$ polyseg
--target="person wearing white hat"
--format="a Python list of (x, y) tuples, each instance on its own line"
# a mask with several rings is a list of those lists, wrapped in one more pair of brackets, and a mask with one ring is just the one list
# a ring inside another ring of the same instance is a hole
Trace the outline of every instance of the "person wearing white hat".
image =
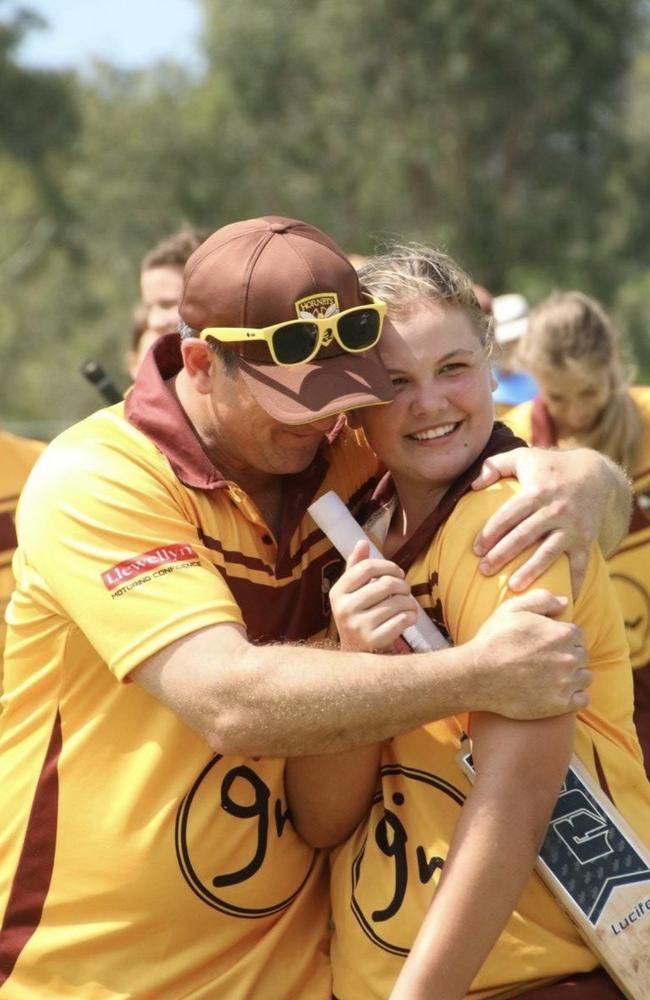
[(528, 302), (523, 295), (516, 293), (509, 293), (493, 297), (491, 304), (495, 337), (498, 349), (493, 370), (498, 382), (497, 388), (493, 394), (497, 418), (501, 416), (514, 406), (533, 398), (537, 392), (537, 386), (534, 380), (521, 366), (518, 349), (520, 339), (526, 331), (528, 324)]

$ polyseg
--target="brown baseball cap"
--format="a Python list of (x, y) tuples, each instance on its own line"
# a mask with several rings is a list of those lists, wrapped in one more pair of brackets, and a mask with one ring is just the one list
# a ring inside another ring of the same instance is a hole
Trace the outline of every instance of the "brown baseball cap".
[[(268, 216), (227, 225), (212, 234), (190, 257), (185, 267), (183, 296), (178, 310), (183, 321), (198, 332), (210, 327), (262, 328), (290, 320), (339, 312), (365, 303), (355, 269), (338, 246), (321, 231), (307, 223), (278, 216)], [(285, 423), (298, 424), (317, 420), (352, 408), (391, 401), (395, 392), (375, 349), (357, 353), (344, 352), (334, 340), (310, 362), (289, 367), (275, 365), (264, 341), (245, 342), (221, 345), (238, 353), (241, 374), (254, 397), (271, 416)]]

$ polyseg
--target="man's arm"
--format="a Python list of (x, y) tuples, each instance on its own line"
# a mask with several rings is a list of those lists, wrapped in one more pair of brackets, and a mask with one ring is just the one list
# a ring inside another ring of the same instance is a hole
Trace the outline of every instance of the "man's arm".
[(590, 682), (580, 630), (571, 624), (546, 617), (563, 611), (566, 603), (544, 591), (534, 591), (505, 603), (487, 620), (473, 639), (461, 646), (430, 653), (412, 654), (398, 657), (285, 645), (255, 646), (248, 642), (242, 628), (227, 623), (204, 628), (176, 641), (132, 670), (131, 677), (175, 712), (214, 748), (224, 754), (285, 756), (339, 752), (382, 740), (430, 721), (469, 710), (493, 711), (518, 718), (531, 718), (573, 711), (587, 703), (585, 688)]
[[(381, 758), (381, 744), (373, 744), (342, 753), (288, 758), (285, 770), (285, 786), (294, 827), (309, 845), (320, 848), (334, 846), (350, 835), (368, 812), (378, 781)], [(346, 563), (346, 569), (328, 593), (341, 650), (391, 652), (394, 643), (408, 627), (415, 624), (417, 606), (403, 572), (393, 561), (374, 559), (370, 569), (368, 540), (356, 544)], [(345, 795), (341, 796), (341, 787), (345, 787)]]
[(567, 451), (520, 448), (487, 458), (481, 474), (472, 484), (474, 489), (480, 489), (508, 476), (515, 476), (522, 485), (522, 492), (502, 506), (488, 521), (475, 539), (474, 552), (482, 557), (481, 571), (487, 575), (493, 575), (530, 545), (540, 542), (535, 552), (510, 578), (509, 585), (513, 591), (522, 591), (538, 578), (565, 551), (569, 556), (573, 594), (578, 594), (587, 565), (590, 545), (597, 540), (606, 557), (616, 549), (628, 529), (632, 497), (631, 488), (623, 470), (606, 457), (590, 449), (582, 448)]

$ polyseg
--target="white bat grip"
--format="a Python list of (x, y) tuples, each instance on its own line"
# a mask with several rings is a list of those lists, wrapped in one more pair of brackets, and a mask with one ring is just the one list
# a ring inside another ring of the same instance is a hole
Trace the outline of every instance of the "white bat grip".
[[(308, 510), (315, 522), (345, 559), (349, 557), (357, 541), (364, 540), (368, 542), (370, 547), (370, 556), (374, 558), (384, 558), (383, 554), (371, 541), (340, 498), (334, 491), (330, 491), (313, 503)], [(420, 652), (445, 648), (448, 643), (418, 603), (416, 624), (405, 629), (403, 636), (413, 650)]]

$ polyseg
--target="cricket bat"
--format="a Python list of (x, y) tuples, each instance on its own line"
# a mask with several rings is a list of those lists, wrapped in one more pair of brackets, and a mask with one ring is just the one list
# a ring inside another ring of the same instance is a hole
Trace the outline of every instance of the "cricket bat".
[[(650, 1000), (650, 852), (574, 753), (556, 805), (536, 865), (536, 871), (572, 920), (584, 940), (628, 1000)], [(310, 506), (309, 513), (344, 558), (348, 558), (357, 541), (369, 539), (335, 492), (329, 492)], [(416, 623), (402, 635), (414, 651), (444, 648), (447, 642), (423, 610)], [(468, 739), (458, 754), (459, 765), (471, 781), (475, 775)], [(370, 556), (382, 558), (382, 553), (370, 542)]]

